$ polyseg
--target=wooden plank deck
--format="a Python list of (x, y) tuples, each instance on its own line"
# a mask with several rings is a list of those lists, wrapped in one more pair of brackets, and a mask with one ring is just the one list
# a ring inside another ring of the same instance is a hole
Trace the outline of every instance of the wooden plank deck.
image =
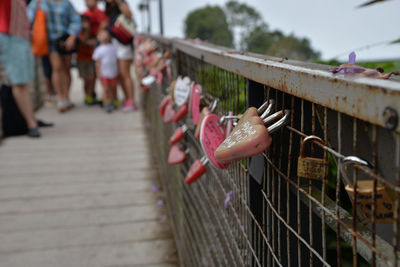
[(8, 138), (0, 146), (0, 267), (25, 266), (177, 266), (177, 255), (174, 241), (168, 219), (162, 192), (155, 193), (151, 188), (160, 186), (157, 173), (152, 163), (142, 120), (142, 112), (125, 114), (120, 111), (108, 115), (98, 107), (86, 107), (81, 104), (82, 100), (81, 83), (75, 78), (73, 98), (78, 107), (66, 114), (57, 114), (55, 108), (47, 107), (38, 112), (38, 117), (55, 122), (55, 128), (42, 129), (43, 138), (35, 141), (26, 137)]

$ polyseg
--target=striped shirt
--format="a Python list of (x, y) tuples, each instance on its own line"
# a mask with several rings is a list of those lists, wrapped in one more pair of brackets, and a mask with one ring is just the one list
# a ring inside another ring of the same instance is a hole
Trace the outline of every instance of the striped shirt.
[(26, 13), (26, 5), (25, 0), (0, 0), (0, 33), (3, 33), (21, 37), (25, 39), (29, 39), (29, 22)]
[[(54, 41), (59, 38), (66, 35), (74, 35), (78, 37), (81, 30), (81, 20), (80, 16), (76, 11), (72, 5), (68, 0), (53, 1), (47, 0), (41, 0), (41, 8), (46, 14), (47, 36), (48, 34), (49, 41)], [(38, 3), (38, 0), (32, 0), (28, 7), (27, 14), (30, 22), (33, 23)]]

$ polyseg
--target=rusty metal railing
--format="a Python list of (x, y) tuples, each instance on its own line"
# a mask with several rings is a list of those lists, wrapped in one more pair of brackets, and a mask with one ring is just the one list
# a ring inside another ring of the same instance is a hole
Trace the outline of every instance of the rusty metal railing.
[[(243, 113), (247, 107), (260, 105), (268, 99), (275, 99), (276, 110), (287, 109), (292, 110), (290, 124), (273, 136), (272, 145), (267, 151), (248, 160), (237, 161), (224, 171), (208, 167), (206, 175), (194, 184), (185, 185), (183, 181), (191, 163), (202, 156), (201, 147), (193, 135), (194, 125), (189, 117), (185, 122), (190, 129), (183, 142), (184, 147), (190, 148), (189, 161), (178, 166), (169, 166), (167, 162), (169, 148), (168, 139), (177, 125), (163, 123), (157, 112), (158, 104), (169, 85), (165, 77), (162, 85), (154, 85), (144, 95), (146, 114), (150, 122), (151, 135), (169, 205), (182, 266), (348, 266), (396, 266), (400, 264), (399, 243), (400, 143), (398, 116), (400, 108), (400, 84), (398, 80), (382, 80), (334, 74), (327, 71), (329, 66), (304, 63), (234, 51), (200, 42), (152, 37), (159, 49), (172, 51), (173, 76), (188, 76), (201, 85), (209, 100), (218, 98), (219, 102), (215, 112), (220, 115)], [(324, 142), (315, 142), (305, 150), (309, 155), (323, 159), (330, 168), (323, 171), (322, 180), (308, 179), (298, 176), (297, 170), (301, 144), (305, 138), (314, 135), (320, 137)], [(228, 206), (224, 207), (224, 201), (229, 193), (233, 196)]]

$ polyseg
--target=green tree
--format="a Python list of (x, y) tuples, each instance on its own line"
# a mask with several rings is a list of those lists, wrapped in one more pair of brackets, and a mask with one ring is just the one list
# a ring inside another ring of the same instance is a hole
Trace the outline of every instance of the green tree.
[(320, 57), (320, 53), (315, 51), (311, 48), (310, 41), (306, 38), (299, 39), (293, 35), (289, 35), (280, 39), (277, 41), (273, 42), (267, 52), (268, 55), (279, 57), (286, 57), (290, 59), (305, 61), (309, 61), (318, 59)]
[(204, 8), (198, 9), (188, 14), (185, 20), (185, 36), (192, 39), (197, 38), (215, 44), (225, 46), (232, 47), (233, 43), (233, 35), (228, 25), (226, 16), (224, 12), (220, 7), (216, 6), (207, 6)]
[(224, 9), (227, 19), (229, 25), (235, 37), (239, 37), (239, 39), (235, 41), (235, 46), (240, 48), (245, 49), (242, 45), (242, 41), (246, 33), (251, 32), (257, 27), (266, 26), (262, 19), (262, 17), (259, 12), (252, 7), (247, 5), (243, 3), (240, 3), (235, 0), (231, 0), (226, 3)]
[(241, 43), (241, 47), (246, 50), (252, 52), (262, 54), (266, 54), (272, 44), (277, 41), (284, 37), (283, 33), (279, 30), (271, 32), (268, 29), (268, 25), (264, 24), (254, 28), (254, 29), (242, 38)]

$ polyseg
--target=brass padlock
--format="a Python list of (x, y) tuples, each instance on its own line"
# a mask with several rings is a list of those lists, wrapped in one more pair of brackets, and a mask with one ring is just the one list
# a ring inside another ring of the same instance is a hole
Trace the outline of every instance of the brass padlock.
[(326, 160), (321, 158), (305, 157), (305, 149), (307, 144), (312, 141), (315, 141), (321, 144), (324, 144), (323, 140), (316, 136), (312, 135), (307, 137), (303, 141), (301, 145), (300, 151), (300, 155), (298, 159), (297, 174), (300, 177), (309, 179), (322, 180), (325, 178), (328, 173), (329, 167), (329, 162)]
[[(393, 223), (394, 221), (395, 201), (397, 197), (396, 192), (392, 189), (383, 184), (376, 184), (375, 209), (375, 222), (380, 223)], [(372, 211), (373, 202), (374, 180), (357, 180), (357, 200), (355, 206), (358, 208), (359, 214), (371, 223), (374, 215)], [(372, 169), (372, 165), (367, 161), (354, 156), (348, 156), (342, 160), (341, 171), (346, 184), (345, 189), (347, 192), (351, 201), (354, 201), (354, 188), (353, 182), (348, 175), (347, 166), (351, 164), (354, 165), (362, 165)]]

